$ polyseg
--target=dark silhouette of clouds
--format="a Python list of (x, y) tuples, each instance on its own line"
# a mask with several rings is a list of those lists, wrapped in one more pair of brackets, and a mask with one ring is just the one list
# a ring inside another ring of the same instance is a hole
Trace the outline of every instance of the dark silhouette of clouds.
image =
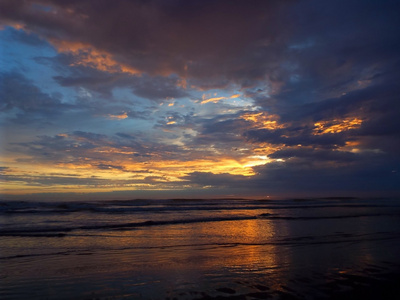
[(43, 115), (47, 117), (51, 117), (61, 113), (66, 109), (71, 108), (71, 106), (63, 103), (58, 95), (51, 95), (44, 93), (28, 79), (19, 73), (0, 73), (0, 96), (1, 102), (0, 111), (6, 112), (17, 108), (19, 114), (26, 115), (32, 115), (36, 114)]

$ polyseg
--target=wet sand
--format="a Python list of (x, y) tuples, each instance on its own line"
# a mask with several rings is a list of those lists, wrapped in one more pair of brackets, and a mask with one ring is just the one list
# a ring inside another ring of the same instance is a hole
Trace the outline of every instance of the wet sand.
[[(238, 300), (261, 299), (272, 299), (283, 300), (306, 299), (345, 300), (351, 300), (360, 299), (364, 300), (391, 299), (400, 299), (400, 273), (388, 273), (375, 276), (367, 277), (371, 274), (365, 274), (368, 276), (350, 275), (345, 274), (333, 279), (326, 278), (327, 283), (318, 285), (308, 292), (298, 292), (304, 288), (303, 283), (307, 282), (312, 284), (312, 280), (304, 278), (299, 278), (297, 282), (292, 282), (291, 287), (285, 286), (281, 286), (279, 290), (274, 290), (265, 285), (246, 283), (237, 283), (247, 285), (248, 289), (253, 287), (254, 291), (246, 293), (239, 293), (235, 290), (231, 288), (223, 287), (216, 289), (217, 295), (211, 296), (204, 292), (191, 291), (186, 294), (190, 296), (195, 296), (195, 299), (204, 300), (220, 300), (227, 299)], [(184, 297), (165, 298), (166, 300), (179, 299), (184, 299), (186, 295), (183, 293), (178, 296)]]
[(263, 299), (400, 299), (400, 202), (396, 200), (385, 201), (349, 199), (350, 200), (254, 201), (158, 201), (138, 202), (53, 204), (31, 203), (6, 203), (3, 208), (0, 231), (0, 299), (13, 300), (59, 300), (132, 299), (136, 300)]

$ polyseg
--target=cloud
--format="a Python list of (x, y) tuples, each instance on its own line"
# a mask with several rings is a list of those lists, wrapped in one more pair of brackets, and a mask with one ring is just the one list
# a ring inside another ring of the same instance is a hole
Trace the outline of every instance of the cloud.
[[(254, 71), (250, 72), (243, 65), (250, 63), (255, 67), (254, 52), (263, 47), (256, 45), (274, 38), (274, 33), (269, 30), (272, 21), (276, 23), (280, 8), (291, 1), (271, 1), (267, 2), (253, 1), (250, 6), (247, 2), (205, 1), (194, 3), (176, 1), (170, 2), (154, 1), (147, 3), (140, 1), (119, 1), (93, 5), (92, 1), (66, 2), (47, 1), (40, 3), (48, 9), (37, 9), (36, 1), (28, 1), (16, 6), (12, 1), (3, 1), (1, 7), (1, 17), (9, 24), (20, 22), (22, 27), (32, 30), (55, 45), (66, 43), (71, 47), (59, 47), (59, 51), (74, 54), (81, 65), (90, 58), (97, 57), (92, 53), (97, 53), (105, 60), (118, 62), (119, 65), (126, 65), (140, 72), (155, 75), (178, 74), (182, 77), (197, 78), (206, 78), (219, 69), (225, 69), (231, 74), (227, 77), (243, 77), (245, 72), (247, 77), (260, 75)], [(81, 57), (86, 52), (91, 50), (90, 56)], [(99, 68), (99, 64), (92, 63), (92, 67)], [(267, 28), (262, 32), (260, 28)]]
[[(282, 162), (273, 162), (265, 165), (254, 167), (257, 174), (250, 177), (228, 174), (217, 174), (202, 172), (197, 172), (191, 173), (183, 178), (190, 183), (199, 187), (207, 188), (224, 189), (228, 188), (235, 193), (239, 191), (248, 191), (249, 195), (255, 194), (262, 195), (279, 195), (289, 197), (294, 197), (314, 195), (340, 195), (371, 196), (394, 195), (398, 189), (400, 161), (383, 162), (382, 157), (376, 156), (366, 156), (349, 167), (349, 163), (342, 165), (314, 163), (313, 155), (305, 159)], [(377, 160), (371, 164), (366, 163), (372, 159)]]
[(297, 148), (286, 148), (275, 152), (269, 155), (270, 158), (276, 158), (285, 159), (298, 158), (315, 162), (324, 161), (330, 161), (339, 163), (339, 164), (344, 162), (347, 163), (355, 161), (359, 159), (358, 155), (356, 153), (344, 151), (333, 150), (296, 147)]
[[(341, 0), (325, 2), (316, 0), (236, 1), (179, 1), (128, 1), (122, 0), (93, 2), (89, 0), (73, 1), (29, 0), (21, 2), (6, 0), (0, 2), (0, 16), (6, 40), (22, 46), (16, 54), (47, 73), (36, 78), (13, 71), (14, 62), (8, 62), (0, 78), (0, 108), (8, 136), (14, 136), (5, 147), (13, 163), (24, 164), (34, 161), (44, 165), (95, 171), (103, 174), (125, 176), (131, 172), (140, 184), (166, 187), (187, 186), (267, 192), (316, 190), (325, 191), (359, 189), (384, 191), (395, 189), (400, 151), (399, 120), (400, 68), (400, 39), (396, 30), (400, 27), (399, 4), (395, 1), (373, 1)], [(46, 45), (45, 57), (23, 53), (26, 44), (39, 51)], [(127, 178), (107, 177), (116, 184), (130, 184)], [(22, 177), (10, 169), (4, 169), (11, 180)], [(60, 175), (55, 181), (74, 182), (69, 177)], [(43, 174), (35, 184), (52, 181)]]
[(205, 187), (212, 188), (210, 187), (219, 188), (231, 188), (235, 189), (242, 188), (249, 182), (252, 180), (247, 177), (242, 175), (234, 175), (226, 173), (219, 174), (215, 174), (211, 172), (193, 172), (181, 178), (186, 180), (193, 184), (194, 184), (198, 187)]
[(232, 99), (240, 97), (240, 94), (236, 94), (228, 97), (214, 97), (206, 99), (205, 98), (203, 94), (203, 100), (199, 103), (204, 104), (209, 103), (211, 102), (216, 103), (220, 101), (221, 100), (228, 99)]
[(0, 167), (0, 172), (4, 173), (11, 168), (7, 167)]
[[(356, 161), (343, 154), (335, 156), (329, 153), (329, 159), (334, 159), (333, 163), (322, 163), (318, 156), (314, 159), (313, 157), (303, 157), (303, 159), (283, 162), (277, 162), (255, 168), (258, 174), (254, 179), (254, 184), (267, 190), (276, 191), (285, 189), (293, 193), (300, 192), (305, 193), (316, 192), (328, 194), (336, 193), (357, 192), (365, 195), (369, 192), (373, 192), (376, 194), (387, 194), (397, 190), (398, 174), (392, 171), (399, 168), (399, 160), (388, 163), (382, 156), (374, 154), (372, 155), (368, 154), (359, 156)], [(326, 156), (322, 159), (326, 162)], [(320, 158), (322, 153), (319, 153)]]
[(112, 120), (120, 120), (128, 118), (128, 116), (127, 112), (123, 112), (123, 113), (115, 115), (111, 114), (108, 114), (107, 117), (108, 118)]
[[(21, 23), (22, 28), (32, 31), (51, 42), (62, 52), (75, 56), (75, 65), (84, 65), (110, 72), (106, 67), (112, 65), (125, 66), (135, 70), (136, 74), (145, 74), (163, 76), (175, 74), (193, 84), (204, 85), (207, 80), (213, 82), (235, 81), (245, 87), (253, 86), (257, 81), (267, 79), (271, 84), (282, 82), (287, 88), (286, 97), (297, 95), (296, 101), (312, 96), (313, 83), (317, 82), (325, 88), (332, 84), (332, 80), (343, 81), (342, 73), (347, 72), (346, 79), (359, 73), (360, 68), (366, 68), (379, 54), (387, 61), (395, 55), (398, 42), (393, 44), (393, 28), (398, 27), (399, 23), (396, 13), (397, 4), (389, 2), (370, 2), (360, 7), (358, 1), (338, 1), (322, 4), (312, 0), (299, 2), (290, 0), (282, 1), (217, 1), (206, 0), (194, 3), (186, 1), (152, 1), (148, 2), (119, 0), (94, 6), (92, 2), (87, 0), (76, 2), (43, 1), (39, 3), (47, 9), (37, 9), (38, 0), (16, 5), (13, 1), (3, 1), (1, 5), (1, 16), (6, 23)], [(103, 62), (93, 62), (102, 58)], [(69, 47), (60, 47), (63, 43)]]
[(188, 161), (200, 155), (189, 150), (177, 145), (171, 145), (155, 140), (142, 132), (128, 133), (121, 132), (111, 135), (101, 134), (92, 132), (80, 131), (75, 131), (53, 135), (45, 135), (37, 136), (33, 141), (25, 142), (20, 142), (9, 145), (9, 150), (17, 153), (24, 154), (25, 158), (20, 158), (16, 160), (19, 162), (31, 163), (33, 158), (35, 163), (53, 164), (54, 166), (77, 167), (90, 168), (125, 170), (129, 169), (132, 173), (145, 168), (149, 169), (150, 164), (156, 170), (170, 164), (174, 164), (170, 161), (178, 161), (183, 162)]
[(54, 80), (64, 87), (82, 87), (91, 91), (98, 93), (104, 97), (109, 98), (112, 94), (113, 89), (120, 87), (130, 88), (133, 94), (146, 99), (156, 101), (160, 101), (171, 98), (181, 98), (190, 95), (180, 86), (180, 79), (176, 76), (166, 76), (168, 77), (143, 75), (139, 76), (134, 76), (130, 74), (112, 74), (95, 69), (90, 68), (86, 66), (71, 66), (71, 58), (65, 60), (57, 57), (49, 60), (53, 65), (63, 68), (68, 75), (60, 76), (54, 76)]
[(51, 174), (49, 176), (36, 174), (32, 176), (33, 175), (9, 175), (1, 175), (0, 179), (9, 182), (21, 182), (25, 185), (34, 186), (55, 186), (53, 185), (62, 186), (80, 185), (91, 186), (101, 186), (107, 184), (107, 180), (99, 178), (93, 177), (82, 177), (62, 175), (63, 176)]
[(294, 127), (285, 129), (271, 130), (265, 129), (251, 130), (245, 133), (245, 137), (250, 141), (259, 143), (266, 142), (273, 144), (283, 144), (287, 146), (292, 146), (299, 145), (308, 146), (312, 145), (324, 147), (331, 147), (344, 146), (346, 142), (346, 133), (327, 134), (321, 135), (314, 135), (311, 128), (307, 127)]
[(27, 78), (18, 73), (13, 72), (11, 73), (0, 73), (0, 97), (2, 100), (0, 111), (5, 112), (14, 112), (22, 118), (35, 117), (35, 116), (42, 117), (46, 117), (50, 118), (62, 114), (63, 111), (74, 108), (73, 106), (63, 103), (59, 95), (50, 95), (43, 92)]
[(159, 77), (161, 76), (154, 77), (150, 77), (145, 75), (132, 81), (131, 86), (135, 94), (141, 97), (152, 100), (164, 100), (168, 98), (181, 98), (189, 95), (179, 85), (179, 78), (173, 76), (165, 77)]

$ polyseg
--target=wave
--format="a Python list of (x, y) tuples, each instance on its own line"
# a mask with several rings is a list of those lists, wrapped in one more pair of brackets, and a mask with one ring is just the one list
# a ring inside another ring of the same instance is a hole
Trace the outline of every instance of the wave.
[(360, 200), (332, 201), (322, 200), (320, 201), (307, 199), (279, 200), (245, 200), (241, 199), (203, 200), (198, 199), (194, 200), (172, 199), (174, 200), (125, 200), (103, 201), (73, 202), (51, 202), (29, 201), (0, 201), (0, 214), (63, 214), (83, 211), (96, 213), (115, 214), (124, 214), (146, 212), (205, 211), (212, 211), (225, 210), (229, 211), (246, 209), (247, 210), (258, 210), (262, 209), (275, 210), (307, 209), (318, 208), (374, 208), (395, 206), (400, 208), (400, 203), (386, 202), (388, 201), (367, 202)]
[(141, 222), (134, 222), (115, 224), (84, 225), (83, 226), (67, 227), (50, 227), (22, 228), (6, 229), (0, 230), (0, 236), (30, 236), (34, 237), (37, 236), (41, 237), (46, 236), (50, 237), (63, 236), (68, 232), (80, 230), (125, 230), (143, 227), (168, 225), (185, 224), (193, 223), (212, 222), (230, 221), (247, 220), (256, 219), (258, 216), (234, 216), (232, 217), (215, 217), (203, 218), (181, 219), (164, 221), (160, 220), (152, 220)]
[(264, 218), (280, 220), (316, 220), (337, 219), (358, 218), (368, 217), (372, 217), (391, 216), (399, 216), (399, 214), (395, 213), (383, 213), (359, 214), (345, 215), (323, 216), (282, 216), (267, 213), (259, 215), (261, 216), (259, 217)]
[(356, 218), (375, 217), (399, 217), (400, 215), (394, 211), (390, 213), (381, 213), (342, 215), (326, 216), (289, 216), (267, 213), (257, 215), (237, 216), (200, 217), (198, 218), (176, 219), (168, 220), (149, 220), (140, 222), (112, 223), (113, 224), (106, 223), (91, 225), (67, 226), (52, 226), (22, 227), (6, 228), (0, 229), (0, 236), (18, 236), (41, 237), (63, 237), (73, 231), (114, 230), (129, 230), (146, 227), (155, 226), (162, 226), (197, 223), (215, 222), (248, 220), (261, 219), (279, 220), (298, 221), (317, 220), (340, 219)]
[(301, 236), (293, 237), (283, 237), (261, 242), (223, 242), (201, 243), (179, 244), (166, 245), (142, 246), (116, 247), (103, 248), (87, 250), (88, 249), (71, 249), (64, 251), (59, 251), (43, 253), (34, 253), (5, 256), (0, 256), (0, 260), (16, 259), (21, 258), (43, 256), (74, 255), (90, 255), (104, 251), (117, 251), (138, 250), (167, 249), (190, 248), (203, 248), (235, 247), (258, 246), (286, 246), (297, 247), (318, 245), (327, 244), (339, 244), (372, 241), (398, 240), (400, 237), (400, 232), (374, 232), (376, 233), (360, 234), (356, 234), (338, 233), (327, 235)]

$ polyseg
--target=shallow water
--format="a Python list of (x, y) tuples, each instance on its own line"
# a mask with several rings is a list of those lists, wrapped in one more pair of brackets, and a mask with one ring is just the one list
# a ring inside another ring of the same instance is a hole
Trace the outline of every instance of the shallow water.
[(400, 271), (400, 201), (395, 199), (308, 199), (271, 201), (243, 200), (157, 200), (70, 202), (23, 202), (1, 201), (0, 206), (0, 299), (209, 299), (221, 297), (243, 299), (287, 299), (291, 297), (302, 299), (319, 299), (388, 281)]

